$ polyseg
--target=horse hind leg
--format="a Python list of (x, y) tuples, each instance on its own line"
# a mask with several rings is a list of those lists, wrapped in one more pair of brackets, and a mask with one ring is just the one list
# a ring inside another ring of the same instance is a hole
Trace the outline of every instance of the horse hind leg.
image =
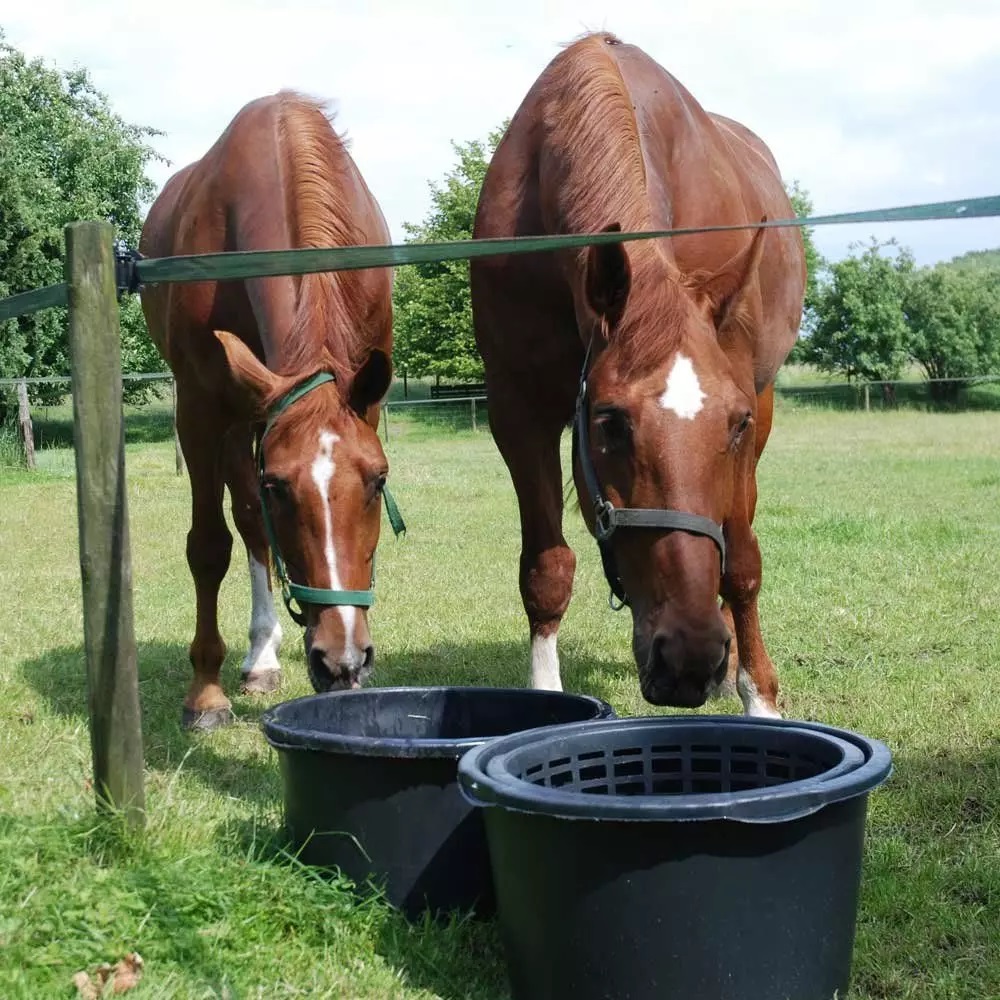
[(232, 539), (223, 514), (223, 482), (219, 460), (221, 418), (211, 419), (213, 415), (201, 400), (191, 399), (180, 382), (178, 388), (177, 419), (178, 434), (189, 472), (192, 503), (192, 519), (187, 538), (186, 553), (196, 592), (196, 629), (188, 652), (194, 674), (183, 705), (182, 724), (187, 729), (212, 730), (234, 721), (231, 705), (222, 688), (220, 672), (227, 650), (218, 628), (218, 592), (230, 564)]
[(263, 523), (252, 452), (252, 433), (249, 427), (242, 426), (232, 433), (227, 451), (226, 478), (231, 497), (233, 520), (246, 548), (252, 603), (248, 632), (249, 648), (241, 666), (241, 690), (245, 693), (270, 693), (281, 688), (282, 673), (278, 655), (282, 644), (283, 633), (274, 602), (269, 565), (269, 548)]

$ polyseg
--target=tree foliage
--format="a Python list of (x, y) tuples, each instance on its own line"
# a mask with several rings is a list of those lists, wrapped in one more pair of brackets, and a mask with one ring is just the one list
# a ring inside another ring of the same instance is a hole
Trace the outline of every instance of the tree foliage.
[[(903, 307), (909, 277), (913, 270), (913, 253), (891, 240), (881, 244), (873, 238), (868, 245), (850, 244), (855, 253), (828, 266), (829, 280), (817, 295), (815, 326), (807, 340), (802, 343), (801, 356), (821, 370), (874, 381), (897, 379), (908, 360), (908, 332)], [(883, 248), (896, 248), (894, 257), (883, 253)]]
[[(813, 231), (811, 227), (799, 227), (803, 240), (807, 273), (803, 325), (809, 328), (814, 318), (820, 289), (819, 284), (821, 272), (827, 263), (816, 248), (813, 239)], [(786, 191), (796, 216), (803, 218), (813, 215), (813, 203), (808, 193), (797, 180), (786, 186)]]
[[(163, 133), (126, 122), (112, 110), (106, 97), (94, 87), (85, 69), (63, 71), (47, 67), (41, 60), (29, 60), (7, 43), (0, 32), (0, 297), (63, 281), (64, 226), (75, 220), (106, 220), (113, 224), (120, 238), (135, 247), (142, 226), (141, 206), (156, 190), (144, 170), (150, 161), (161, 158), (146, 140)], [(64, 375), (70, 373), (66, 309), (50, 309), (0, 324), (0, 377)], [(152, 371), (165, 368), (147, 335), (139, 303), (127, 296), (121, 309), (123, 370)], [(64, 396), (65, 389), (32, 388), (36, 400)]]
[[(469, 264), (465, 260), (404, 266), (397, 271), (394, 286), (394, 362), (396, 367), (415, 377), (430, 375), (465, 381), (480, 380), (483, 376), (483, 367), (474, 338), (469, 281)], [(404, 223), (410, 244), (471, 238), (478, 199), (489, 161), (507, 126), (506, 121), (501, 128), (490, 133), (485, 143), (475, 140), (461, 144), (451, 143), (458, 162), (446, 175), (442, 184), (430, 182), (432, 208), (426, 219), (420, 224)]]
[(1000, 269), (994, 271), (987, 268), (957, 268), (948, 264), (940, 264), (932, 268), (922, 268), (910, 275), (904, 299), (904, 310), (908, 331), (908, 348), (910, 356), (931, 380), (931, 397), (939, 401), (954, 401), (960, 387), (958, 380), (1000, 371)]

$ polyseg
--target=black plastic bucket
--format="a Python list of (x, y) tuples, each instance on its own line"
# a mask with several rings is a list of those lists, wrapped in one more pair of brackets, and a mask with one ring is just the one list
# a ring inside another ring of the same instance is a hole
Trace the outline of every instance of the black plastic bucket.
[(481, 811), (472, 808), (457, 788), (457, 763), (462, 754), (490, 738), (536, 727), (616, 717), (608, 704), (590, 696), (512, 688), (468, 687), (393, 687), (333, 692), (299, 698), (272, 707), (261, 717), (266, 740), (278, 751), (282, 779), (286, 830), (299, 859), (308, 865), (339, 869), (363, 891), (369, 882), (409, 915), (458, 909), (490, 917), (496, 907)]
[(497, 895), (497, 906), (514, 1000), (610, 1000), (827, 1000), (847, 990), (852, 962), (868, 793), (891, 774), (891, 756), (886, 745), (851, 732), (813, 723), (725, 716), (679, 716), (612, 720), (503, 737), (468, 752), (458, 766), (462, 792), (483, 809)]

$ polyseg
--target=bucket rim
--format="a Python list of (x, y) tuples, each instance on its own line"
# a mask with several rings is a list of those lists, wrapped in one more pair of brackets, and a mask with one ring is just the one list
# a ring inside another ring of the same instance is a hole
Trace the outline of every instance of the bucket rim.
[[(361, 757), (416, 758), (459, 758), (471, 749), (498, 737), (489, 735), (449, 738), (392, 737), (388, 736), (370, 737), (290, 725), (282, 718), (303, 704), (354, 698), (365, 700), (387, 695), (438, 695), (455, 694), (478, 697), (513, 696), (527, 702), (549, 700), (590, 707), (594, 714), (588, 719), (531, 728), (551, 728), (566, 725), (588, 725), (595, 721), (615, 719), (616, 715), (611, 705), (599, 698), (587, 694), (490, 685), (393, 685), (313, 693), (286, 700), (270, 707), (261, 714), (260, 724), (267, 742), (278, 751), (310, 751)], [(516, 730), (513, 735), (525, 730)]]
[[(887, 780), (892, 771), (892, 755), (886, 743), (851, 730), (812, 721), (724, 715), (660, 715), (615, 718), (545, 727), (498, 737), (468, 751), (459, 762), (458, 777), (461, 793), (474, 805), (569, 820), (662, 822), (724, 820), (752, 823), (782, 822), (804, 817), (837, 802), (864, 795)], [(540, 786), (503, 772), (501, 758), (530, 745), (571, 738), (586, 733), (594, 739), (595, 750), (600, 746), (600, 733), (662, 729), (667, 740), (670, 728), (691, 727), (717, 730), (718, 725), (746, 731), (778, 728), (840, 740), (861, 749), (863, 759), (854, 765), (834, 767), (832, 776), (824, 781), (824, 774), (766, 787), (734, 792), (633, 795), (599, 795)]]

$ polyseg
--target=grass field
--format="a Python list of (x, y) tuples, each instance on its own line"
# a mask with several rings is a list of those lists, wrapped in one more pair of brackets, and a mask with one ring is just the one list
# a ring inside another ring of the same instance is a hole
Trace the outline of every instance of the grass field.
[[(299, 631), (284, 613), (286, 687), (267, 699), (233, 696), (239, 723), (214, 735), (191, 736), (178, 727), (194, 613), (183, 545), (189, 517), (186, 479), (176, 477), (162, 409), (129, 424), (128, 464), (137, 632), (147, 771), (148, 835), (138, 841), (97, 829), (92, 806), (72, 453), (65, 447), (42, 447), (37, 474), (0, 470), (0, 581), (8, 603), (0, 636), (0, 998), (70, 997), (72, 973), (137, 950), (145, 960), (144, 981), (131, 997), (319, 997), (500, 1000), (508, 994), (496, 928), (456, 918), (451, 926), (409, 925), (378, 902), (354, 904), (346, 884), (318, 879), (283, 853), (278, 765), (259, 730), (259, 715), (267, 703), (308, 692)], [(762, 468), (758, 525), (765, 561), (762, 608), (765, 636), (783, 682), (785, 714), (846, 726), (887, 741), (895, 755), (895, 774), (871, 799), (854, 974), (853, 997), (985, 1000), (1000, 992), (1000, 413), (821, 412), (783, 402)], [(378, 650), (377, 683), (526, 683), (526, 628), (517, 593), (518, 530), (513, 492), (488, 432), (448, 431), (394, 411), (390, 441), (391, 481), (410, 530), (399, 542), (384, 530), (372, 627)], [(620, 714), (656, 712), (640, 699), (630, 658), (628, 617), (610, 612), (597, 554), (574, 509), (566, 520), (578, 557), (576, 591), (560, 637), (565, 685), (606, 698)], [(246, 641), (250, 589), (239, 543), (221, 597), (221, 624), (229, 647), (224, 676), (233, 692)], [(706, 710), (738, 711), (736, 700)]]

